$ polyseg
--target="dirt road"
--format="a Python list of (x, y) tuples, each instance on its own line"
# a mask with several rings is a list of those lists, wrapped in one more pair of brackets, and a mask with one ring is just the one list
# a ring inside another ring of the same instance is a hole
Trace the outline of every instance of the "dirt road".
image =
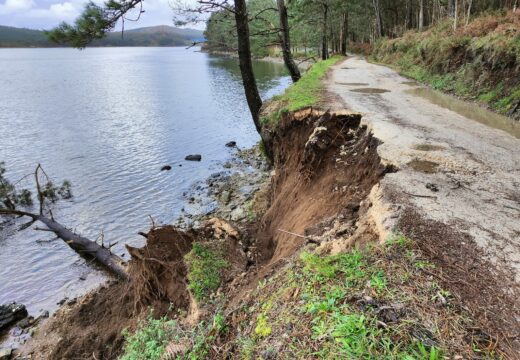
[[(381, 159), (398, 167), (398, 172), (385, 176), (376, 197), (381, 201), (379, 207), (389, 210), (378, 218), (379, 226), (387, 233), (393, 230), (403, 219), (403, 209), (412, 207), (423, 219), (431, 220), (434, 227), (443, 227), (464, 236), (454, 240), (464, 245), (465, 238), (472, 239), (482, 251), (483, 257), (507, 273), (513, 274), (516, 281), (520, 283), (520, 124), (487, 112), (481, 113), (477, 121), (462, 115), (465, 109), (455, 108), (459, 113), (438, 105), (417, 94), (428, 94), (431, 90), (424, 88), (386, 67), (369, 63), (361, 58), (353, 57), (333, 67), (327, 82), (328, 90), (337, 97), (337, 106), (363, 113), (366, 124), (383, 143), (378, 149)], [(471, 116), (477, 105), (468, 104), (466, 112)], [(481, 123), (486, 121), (498, 129)]]

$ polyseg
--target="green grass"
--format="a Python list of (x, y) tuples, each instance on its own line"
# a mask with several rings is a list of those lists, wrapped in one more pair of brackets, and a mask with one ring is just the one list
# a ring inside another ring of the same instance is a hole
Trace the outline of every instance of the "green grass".
[(197, 301), (201, 302), (207, 299), (211, 293), (219, 288), (221, 281), (221, 270), (228, 266), (227, 262), (220, 251), (212, 247), (208, 244), (194, 243), (191, 251), (184, 257), (188, 267), (188, 287), (192, 292)]
[(154, 319), (151, 314), (146, 320), (139, 321), (137, 329), (132, 335), (128, 330), (123, 331), (126, 343), (124, 349), (124, 353), (119, 360), (146, 360), (159, 359), (163, 353), (168, 343), (174, 339), (176, 335), (176, 321), (167, 319), (168, 318)]
[(261, 120), (265, 124), (276, 125), (282, 114), (288, 112), (295, 111), (309, 107), (318, 105), (322, 100), (324, 89), (324, 85), (322, 80), (330, 66), (335, 64), (345, 57), (337, 55), (325, 60), (323, 60), (316, 63), (304, 73), (300, 80), (292, 85), (281, 95), (273, 97), (273, 101), (277, 101), (283, 104), (279, 110)]

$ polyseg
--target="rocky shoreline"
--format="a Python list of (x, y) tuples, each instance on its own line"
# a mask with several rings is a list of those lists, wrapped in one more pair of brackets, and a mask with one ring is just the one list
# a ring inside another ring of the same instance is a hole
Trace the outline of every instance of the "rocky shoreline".
[(194, 183), (190, 191), (184, 193), (186, 204), (182, 209), (183, 215), (174, 222), (174, 226), (185, 228), (191, 227), (198, 228), (204, 220), (210, 217), (215, 217), (234, 222), (244, 222), (255, 217), (254, 210), (255, 196), (260, 196), (266, 192), (271, 174), (270, 166), (265, 156), (261, 152), (258, 145), (250, 149), (242, 150), (234, 148), (232, 158), (223, 165), (223, 170), (214, 173), (205, 181)]
[[(267, 196), (271, 175), (271, 169), (266, 157), (262, 153), (258, 145), (252, 148), (240, 150), (233, 141), (233, 146), (228, 146), (232, 152), (231, 159), (222, 165), (222, 170), (214, 173), (204, 181), (196, 182), (192, 185), (191, 189), (183, 194), (186, 204), (182, 210), (183, 214), (172, 224), (180, 229), (199, 228), (206, 219), (216, 217), (237, 223), (245, 223), (254, 219), (257, 208), (258, 199)], [(49, 311), (44, 311), (39, 317), (35, 318), (26, 315), (17, 319), (4, 328), (0, 334), (0, 360), (17, 359), (30, 359), (32, 355), (22, 355), (31, 346), (30, 342), (33, 335), (49, 316)], [(65, 298), (59, 303), (60, 309), (52, 316), (75, 305), (82, 299), (71, 299)]]

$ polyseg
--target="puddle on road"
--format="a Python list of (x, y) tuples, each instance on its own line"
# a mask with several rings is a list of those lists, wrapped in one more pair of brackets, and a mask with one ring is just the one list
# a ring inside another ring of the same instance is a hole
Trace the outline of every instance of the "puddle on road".
[(436, 163), (431, 161), (425, 160), (420, 160), (416, 159), (407, 163), (410, 167), (417, 171), (430, 174), (433, 173), (437, 172), (437, 168), (439, 164)]
[(485, 109), (473, 103), (469, 103), (428, 88), (418, 88), (414, 89), (405, 90), (406, 93), (422, 97), (428, 100), (432, 103), (453, 111), (458, 114), (488, 126), (505, 131), (515, 137), (520, 139), (520, 123), (514, 120)]
[(345, 82), (336, 82), (336, 83), (341, 85), (356, 86), (367, 86), (370, 84), (366, 83), (359, 83), (351, 82), (353, 83)]
[(349, 91), (355, 92), (371, 94), (378, 94), (383, 93), (390, 92), (390, 90), (375, 88), (361, 88), (357, 89), (353, 89)]
[(424, 151), (434, 151), (447, 149), (444, 147), (439, 145), (425, 144), (418, 144), (413, 147), (415, 150)]

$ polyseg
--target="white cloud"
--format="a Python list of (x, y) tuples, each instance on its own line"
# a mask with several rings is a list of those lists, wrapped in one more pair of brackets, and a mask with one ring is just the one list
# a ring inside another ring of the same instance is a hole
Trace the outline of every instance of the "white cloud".
[[(0, 25), (4, 25), (37, 29), (48, 29), (53, 27), (64, 21), (69, 23), (74, 21), (80, 14), (88, 0), (0, 0)], [(173, 11), (171, 5), (176, 0), (147, 0), (142, 4), (145, 11), (138, 22), (133, 22), (129, 21), (125, 22), (125, 29), (157, 25), (173, 25)], [(137, 9), (127, 16), (131, 19), (137, 16)], [(94, 0), (95, 3), (102, 4), (106, 0)], [(182, 0), (191, 3), (197, 0)], [(197, 28), (203, 28), (203, 24), (198, 24)], [(121, 28), (117, 25), (116, 29)]]
[(6, 0), (4, 4), (0, 4), (0, 14), (8, 14), (15, 13), (21, 11), (25, 11), (30, 9), (35, 5), (33, 0)]
[(43, 18), (47, 19), (51, 21), (72, 21), (80, 14), (82, 7), (80, 4), (68, 2), (58, 3), (50, 5), (47, 9), (32, 9), (25, 15), (28, 17), (39, 18)]

